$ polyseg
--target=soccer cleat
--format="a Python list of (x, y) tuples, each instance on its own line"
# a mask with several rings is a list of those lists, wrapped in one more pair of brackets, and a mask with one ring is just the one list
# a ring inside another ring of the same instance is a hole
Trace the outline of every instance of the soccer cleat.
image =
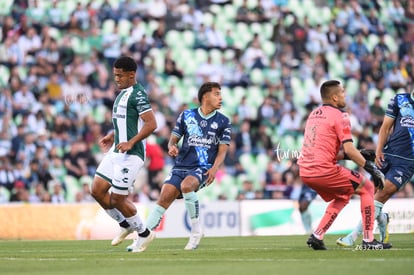
[(336, 240), (336, 244), (340, 246), (346, 247), (350, 247), (354, 245), (354, 241), (351, 235), (352, 234), (350, 234), (346, 236), (338, 239)]
[(391, 244), (379, 242), (378, 241), (374, 239), (372, 242), (368, 242), (362, 241), (362, 250), (378, 250), (389, 249), (393, 246)]
[(127, 228), (125, 228), (121, 227), (120, 230), (119, 234), (112, 240), (111, 245), (114, 246), (118, 245), (118, 244), (122, 243), (125, 238), (134, 231), (131, 227)]
[(150, 230), (150, 234), (146, 237), (139, 237), (136, 241), (135, 239), (133, 245), (130, 246), (126, 249), (131, 248), (131, 250), (127, 250), (133, 253), (139, 253), (145, 251), (149, 244), (154, 240), (156, 236), (154, 232)]
[(134, 239), (132, 243), (128, 246), (127, 246), (126, 250), (129, 252), (130, 252), (134, 249), (133, 248), (137, 246), (138, 239)]
[(388, 225), (390, 220), (389, 215), (388, 213), (382, 213), (382, 219), (379, 219), (378, 225), (380, 233), (380, 241), (384, 243), (388, 243), (389, 238)]
[(318, 239), (312, 234), (311, 234), (307, 241), (307, 245), (315, 250), (327, 250), (323, 241)]
[(195, 233), (191, 233), (189, 240), (187, 244), (184, 249), (185, 250), (192, 250), (197, 249), (198, 246), (200, 242), (202, 237), (203, 237), (203, 233), (202, 232), (199, 232)]

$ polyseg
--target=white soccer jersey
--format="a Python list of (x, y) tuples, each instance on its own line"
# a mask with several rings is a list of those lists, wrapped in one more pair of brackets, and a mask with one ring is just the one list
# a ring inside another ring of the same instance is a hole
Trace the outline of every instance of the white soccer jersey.
[[(144, 88), (139, 84), (135, 84), (135, 85), (126, 89), (122, 90), (115, 100), (113, 108), (112, 117), (114, 128), (114, 152), (118, 152), (116, 145), (122, 142), (126, 142), (134, 137), (139, 131), (142, 126), (142, 122), (139, 115), (151, 110), (151, 106)], [(127, 151), (128, 154), (138, 155), (143, 161), (145, 158), (145, 141), (140, 141), (133, 146), (131, 150)]]

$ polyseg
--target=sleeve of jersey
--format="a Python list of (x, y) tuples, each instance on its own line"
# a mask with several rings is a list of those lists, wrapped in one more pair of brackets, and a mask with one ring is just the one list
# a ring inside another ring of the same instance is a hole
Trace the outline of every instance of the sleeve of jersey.
[(352, 138), (351, 127), (349, 116), (347, 112), (340, 112), (342, 113), (338, 113), (339, 118), (335, 120), (336, 124), (335, 126), (336, 130), (339, 140), (343, 143), (350, 141), (352, 142)]
[(148, 99), (148, 97), (146, 93), (142, 91), (138, 91), (137, 93), (136, 100), (136, 107), (138, 114), (142, 115), (141, 114), (146, 112), (152, 109), (151, 105)]
[(220, 144), (230, 144), (231, 140), (231, 125), (230, 120), (226, 119), (223, 123), (224, 127), (220, 138)]
[(398, 98), (397, 100), (398, 95), (396, 95), (392, 98), (391, 98), (388, 104), (387, 109), (385, 115), (392, 118), (396, 118), (398, 114), (399, 110), (398, 105)]
[(180, 138), (183, 136), (184, 131), (183, 126), (184, 126), (183, 117), (183, 113), (180, 113), (176, 121), (176, 123), (173, 129), (172, 130), (172, 134)]

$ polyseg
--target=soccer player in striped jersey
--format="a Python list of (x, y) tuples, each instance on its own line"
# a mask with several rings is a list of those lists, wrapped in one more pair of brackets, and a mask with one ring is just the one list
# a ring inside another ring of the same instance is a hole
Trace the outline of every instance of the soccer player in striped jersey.
[(114, 61), (113, 69), (114, 79), (117, 87), (121, 90), (114, 103), (112, 113), (112, 118), (114, 130), (101, 139), (100, 144), (106, 148), (110, 147), (96, 171), (92, 186), (92, 195), (95, 199), (106, 211), (109, 215), (119, 223), (121, 227), (120, 234), (113, 239), (112, 245), (118, 245), (131, 233), (136, 231), (138, 235), (138, 243), (132, 252), (143, 252), (155, 237), (155, 233), (147, 228), (139, 215), (135, 206), (128, 198), (129, 190), (134, 184), (140, 168), (144, 166), (145, 156), (145, 139), (157, 128), (156, 120), (145, 90), (136, 80), (137, 63), (131, 57), (123, 56)]
[[(176, 159), (170, 175), (166, 178), (161, 190), (160, 196), (154, 208), (147, 219), (148, 228), (153, 229), (157, 227), (162, 217), (165, 212), (175, 199), (180, 198), (184, 198), (185, 205), (191, 221), (191, 231), (190, 238), (184, 250), (192, 250), (197, 248), (199, 244), (203, 234), (199, 219), (199, 200), (196, 192), (200, 189), (210, 184), (214, 181), (216, 173), (220, 166), (223, 162), (231, 139), (231, 126), (229, 118), (217, 111), (222, 106), (221, 86), (215, 82), (207, 82), (200, 87), (198, 93), (198, 99), (201, 107), (185, 110), (180, 114), (172, 131), (168, 145), (168, 154)], [(134, 249), (136, 241), (128, 249)], [(182, 139), (182, 146), (177, 145)]]

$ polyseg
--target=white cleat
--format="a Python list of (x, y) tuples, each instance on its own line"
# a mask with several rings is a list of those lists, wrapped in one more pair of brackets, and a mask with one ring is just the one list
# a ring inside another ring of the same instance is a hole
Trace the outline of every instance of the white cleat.
[[(145, 251), (149, 244), (154, 240), (156, 236), (154, 232), (150, 230), (150, 234), (146, 237), (140, 237), (134, 241), (132, 245), (128, 246), (127, 250), (133, 253), (139, 253)], [(130, 249), (132, 250), (129, 250)]]
[(133, 252), (131, 251), (137, 246), (138, 240), (139, 239), (134, 239), (132, 243), (128, 246), (127, 246), (126, 250), (129, 252)]
[(120, 230), (119, 234), (112, 240), (111, 244), (112, 246), (116, 246), (121, 243), (122, 243), (125, 238), (134, 231), (131, 227), (127, 228), (125, 228), (121, 227)]
[(195, 233), (191, 233), (189, 240), (187, 244), (184, 249), (185, 250), (194, 250), (198, 247), (201, 240), (203, 236), (203, 233), (201, 232), (197, 232)]

